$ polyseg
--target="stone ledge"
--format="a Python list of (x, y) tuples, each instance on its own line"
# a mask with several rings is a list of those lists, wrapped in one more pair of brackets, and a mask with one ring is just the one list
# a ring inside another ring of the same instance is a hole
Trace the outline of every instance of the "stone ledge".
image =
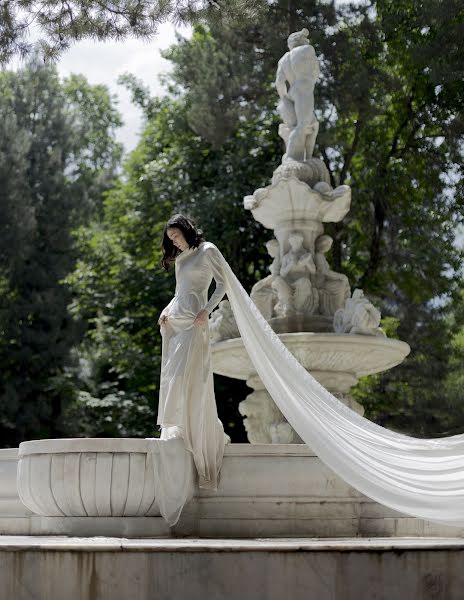
[(383, 538), (287, 538), (223, 539), (190, 538), (181, 540), (161, 537), (154, 539), (133, 539), (113, 537), (77, 537), (55, 536), (0, 536), (0, 551), (45, 550), (104, 551), (140, 551), (165, 552), (181, 551), (196, 552), (250, 552), (268, 551), (289, 552), (302, 551), (311, 552), (332, 551), (341, 552), (352, 552), (406, 550), (464, 550), (464, 540), (452, 538), (429, 538), (407, 537)]
[(158, 552), (169, 552), (186, 550), (190, 552), (224, 551), (233, 552), (267, 552), (271, 551), (288, 552), (300, 551), (315, 552), (327, 551), (348, 552), (357, 552), (391, 550), (444, 550), (453, 549), (464, 550), (464, 540), (452, 538), (432, 538), (406, 537), (384, 538), (290, 538), (220, 539), (191, 538), (177, 539), (159, 537), (155, 539), (132, 539), (120, 537), (100, 537), (30, 536), (0, 535), (0, 551), (29, 549), (46, 550), (113, 551), (126, 550), (138, 550)]
[[(154, 440), (148, 439), (120, 438), (65, 438), (61, 439), (51, 439), (33, 440), (22, 443), (19, 449), (0, 450), (0, 459), (10, 460), (19, 458), (27, 454), (47, 454), (77, 452), (108, 452), (125, 453), (129, 452), (146, 453), (148, 448), (153, 446), (156, 451), (156, 444), (150, 444)], [(305, 444), (264, 444), (235, 443), (226, 445), (224, 455), (229, 457), (258, 456), (315, 456), (314, 452)]]

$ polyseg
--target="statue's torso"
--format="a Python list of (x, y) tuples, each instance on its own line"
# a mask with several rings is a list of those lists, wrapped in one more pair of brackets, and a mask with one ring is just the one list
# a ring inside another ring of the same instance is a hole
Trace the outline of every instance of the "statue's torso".
[(309, 86), (312, 94), (315, 82), (319, 74), (319, 70), (314, 61), (319, 62), (314, 57), (314, 52), (310, 46), (300, 46), (288, 52), (280, 59), (279, 66), (282, 70), (290, 86), (289, 94), (293, 85), (296, 86), (306, 88)]

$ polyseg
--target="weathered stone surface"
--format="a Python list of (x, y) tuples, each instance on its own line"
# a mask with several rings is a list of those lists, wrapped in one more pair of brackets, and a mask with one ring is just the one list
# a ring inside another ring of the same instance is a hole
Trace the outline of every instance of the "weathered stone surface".
[(21, 443), (19, 451), (18, 480), (18, 491), (23, 504), (36, 514), (43, 516), (72, 516), (95, 517), (160, 515), (155, 500), (155, 486), (153, 462), (158, 443), (132, 439), (83, 439), (43, 440)]
[[(344, 482), (322, 463), (305, 444), (231, 444), (226, 447), (219, 488), (217, 493), (200, 490), (185, 508), (180, 521), (174, 528), (169, 528), (156, 509), (155, 495), (152, 490), (147, 493), (144, 481), (132, 482), (131, 497), (143, 497), (146, 505), (152, 502), (152, 508), (138, 513), (142, 516), (40, 516), (22, 508), (9, 466), (7, 478), (3, 475), (0, 484), (0, 534), (100, 536), (149, 537), (174, 536), (239, 537), (243, 538), (295, 536), (324, 537), (413, 535), (418, 536), (464, 536), (464, 530), (439, 525), (406, 516), (370, 500)], [(108, 453), (140, 455), (145, 440), (131, 440), (77, 439), (73, 454), (91, 451), (98, 453), (99, 447)], [(103, 499), (109, 498), (110, 509), (119, 511), (126, 488), (116, 489), (110, 468), (114, 461), (107, 461), (100, 474), (99, 493)], [(62, 487), (71, 512), (75, 506), (86, 505), (85, 495), (95, 482), (89, 471), (84, 470), (69, 488)], [(29, 453), (31, 459), (46, 455), (47, 443), (52, 454), (64, 449), (63, 440), (43, 440), (35, 447), (37, 454)], [(42, 503), (51, 497), (50, 479), (34, 482), (34, 488)], [(0, 462), (12, 462), (14, 450), (0, 450)], [(2, 500), (8, 495), (10, 502), (21, 508), (6, 509)], [(6, 453), (10, 456), (6, 461), (1, 459)], [(101, 499), (97, 505), (105, 507)]]
[(49, 600), (53, 599), (80, 600), (143, 600), (153, 598), (164, 600), (204, 600), (208, 598), (216, 600), (306, 600), (314, 598), (321, 600), (430, 600), (436, 599), (461, 600), (464, 583), (462, 564), (464, 545), (462, 540), (377, 539), (313, 540), (305, 538), (270, 540), (217, 540), (197, 539), (175, 540), (129, 540), (122, 538), (64, 539), (8, 537), (0, 540), (0, 600)]

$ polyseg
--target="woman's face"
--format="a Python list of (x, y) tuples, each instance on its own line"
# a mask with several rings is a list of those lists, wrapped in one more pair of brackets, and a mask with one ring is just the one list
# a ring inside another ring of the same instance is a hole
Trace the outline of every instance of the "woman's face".
[(167, 235), (172, 241), (174, 245), (182, 251), (186, 250), (189, 246), (185, 239), (184, 235), (180, 229), (176, 227), (170, 227), (167, 231)]

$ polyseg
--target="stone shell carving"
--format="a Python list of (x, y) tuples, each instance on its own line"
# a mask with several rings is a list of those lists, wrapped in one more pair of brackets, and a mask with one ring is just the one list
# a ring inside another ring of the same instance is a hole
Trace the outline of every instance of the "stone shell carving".
[(263, 188), (258, 188), (253, 195), (244, 197), (244, 208), (252, 211), (254, 218), (268, 229), (274, 229), (282, 222), (305, 222), (314, 220), (320, 222), (339, 222), (349, 212), (351, 201), (351, 190), (347, 185), (340, 186), (329, 192), (324, 187), (324, 193), (315, 189), (293, 177), (279, 179), (276, 184)]

